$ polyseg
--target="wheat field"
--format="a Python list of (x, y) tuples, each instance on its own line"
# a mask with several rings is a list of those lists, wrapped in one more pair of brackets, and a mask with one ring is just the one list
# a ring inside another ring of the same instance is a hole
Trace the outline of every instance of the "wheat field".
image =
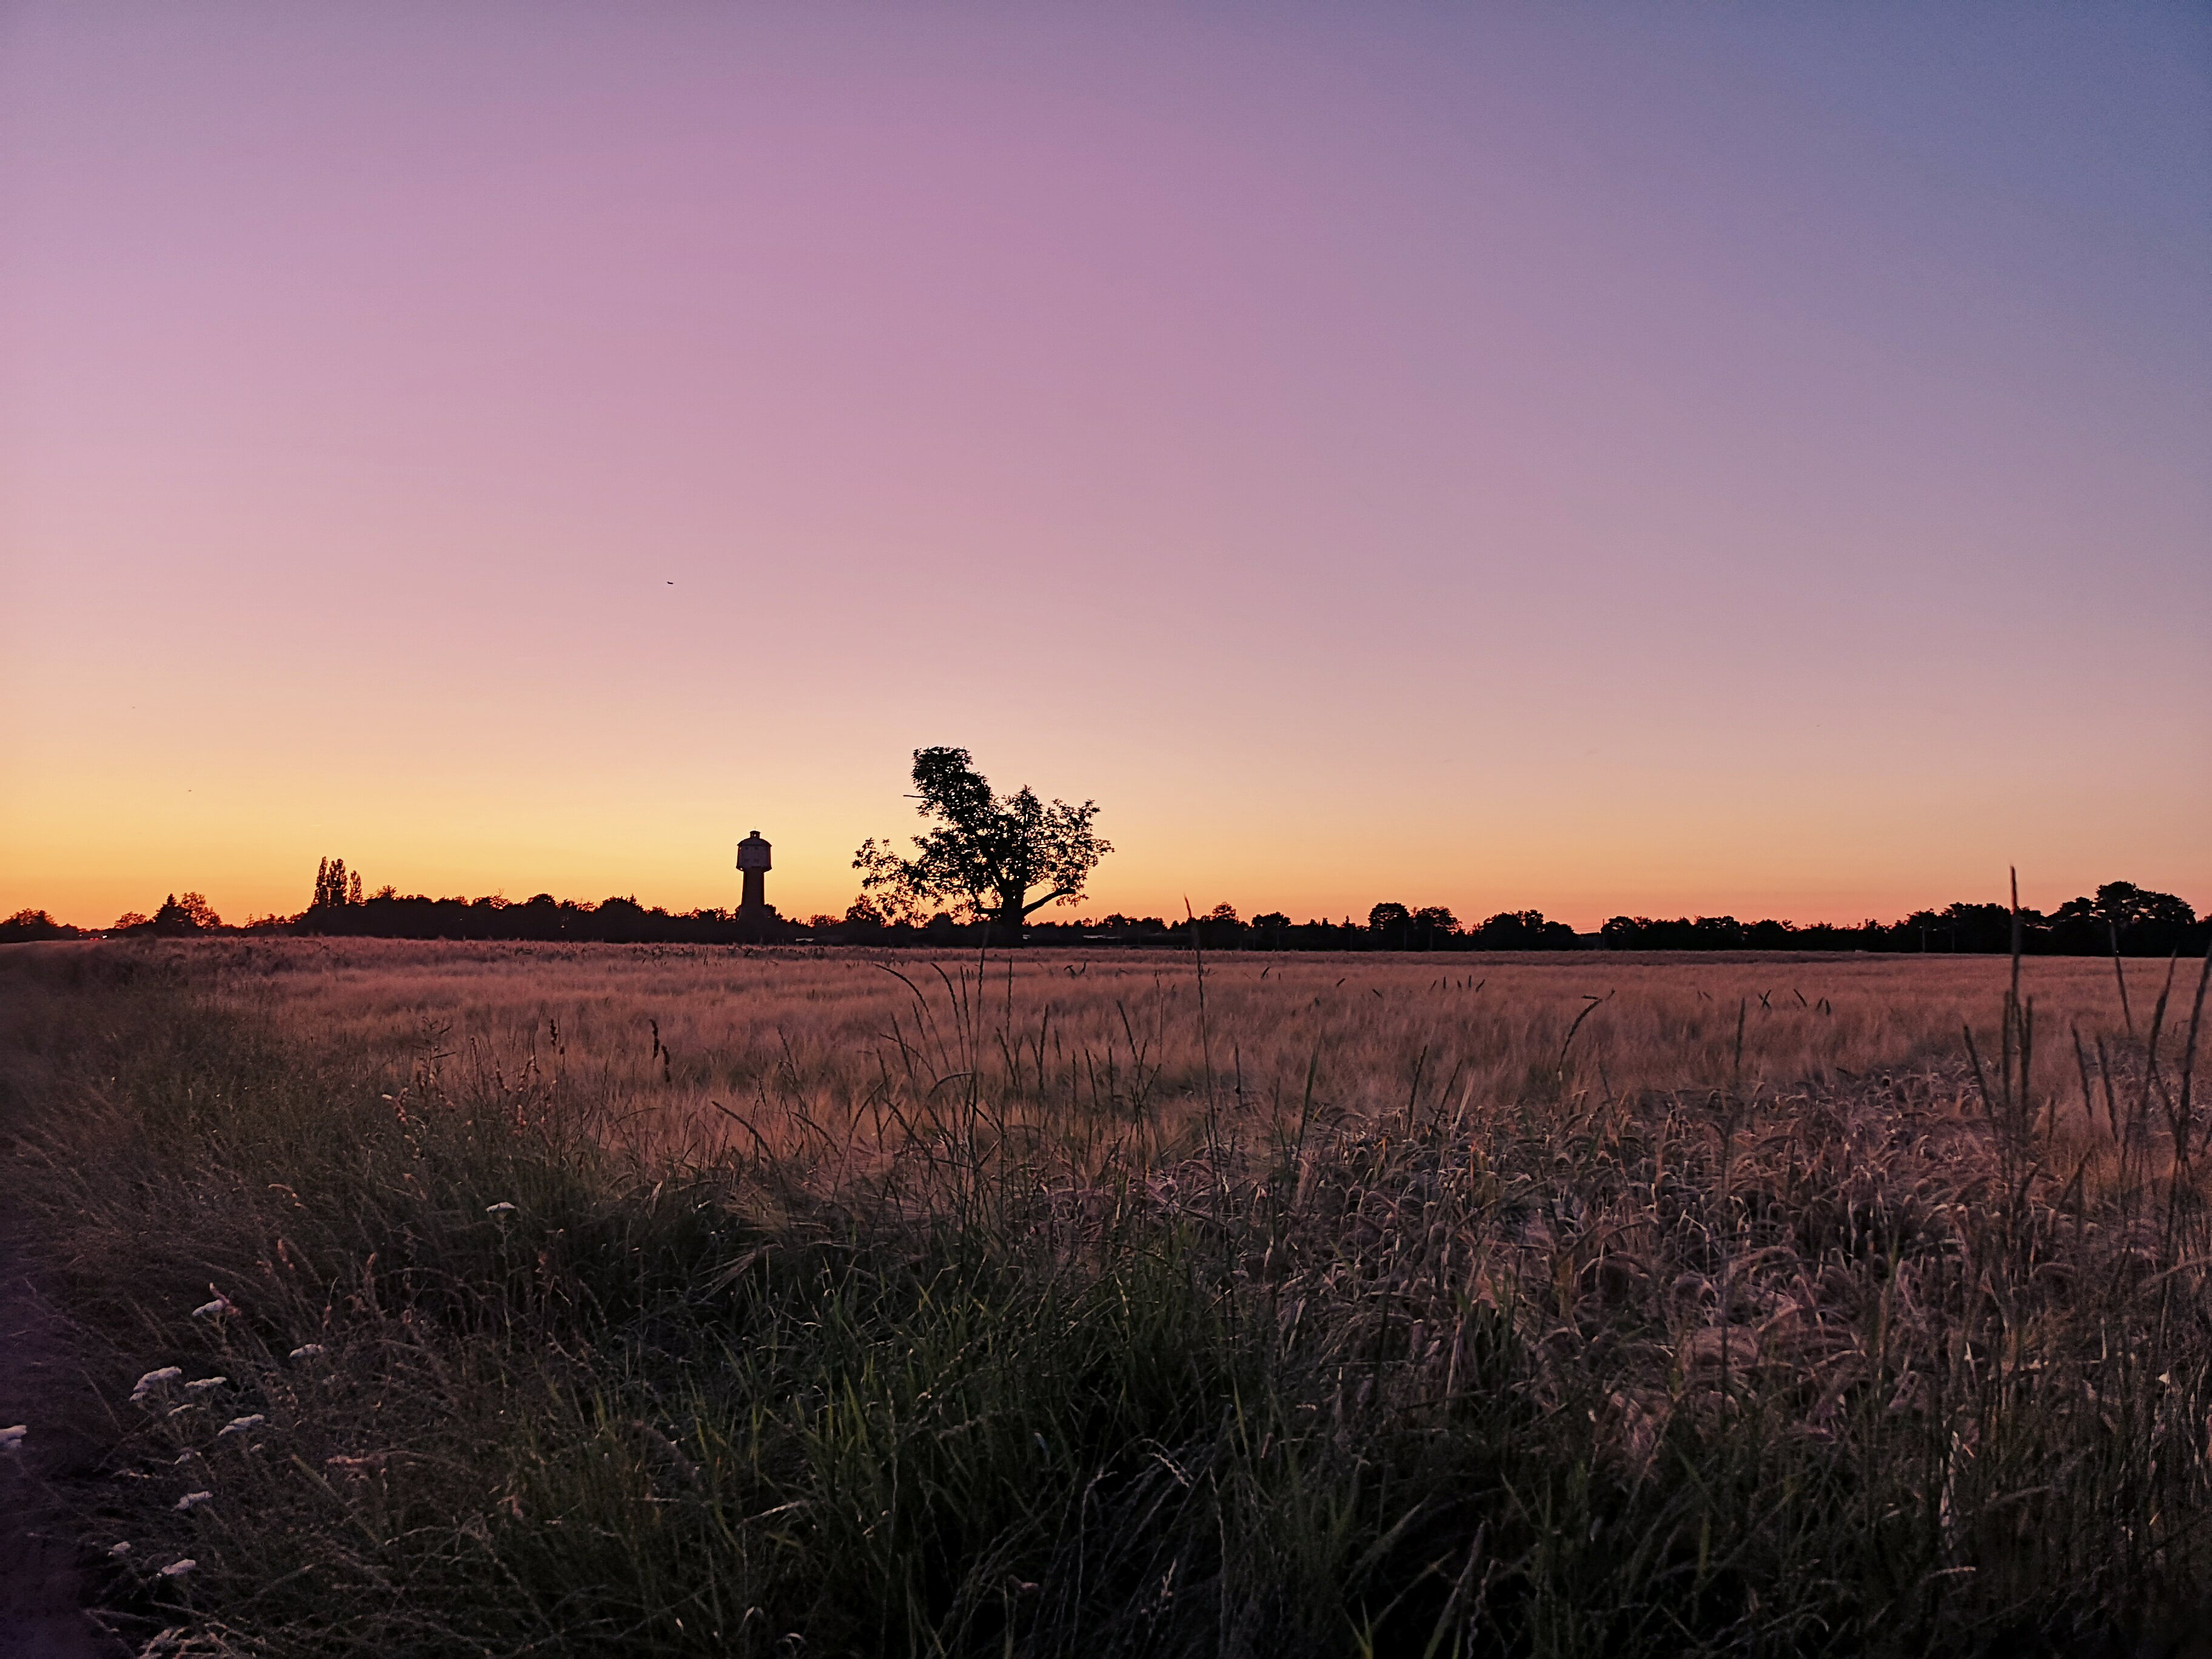
[(74, 1493), (76, 1535), (106, 1577), (103, 1618), (150, 1653), (1166, 1655), (1842, 1655), (2172, 1653), (2212, 1613), (2212, 1257), (2195, 1077), (2205, 978), (2199, 964), (1951, 957), (906, 955), (284, 940), (0, 951), (17, 1238), (76, 1333), (41, 1412), (92, 1421), (102, 1474)]
[[(1887, 1074), (1964, 1072), (1969, 1028), (1990, 1053), (2010, 964), (1990, 957), (1279, 954), (884, 952), (299, 940), (216, 947), (224, 995), (261, 1009), (300, 1036), (510, 1076), (554, 1073), (621, 1115), (642, 1113), (669, 1134), (714, 1123), (716, 1101), (774, 1128), (779, 1101), (845, 1127), (917, 1051), (943, 1071), (974, 1067), (1000, 1096), (1079, 1109), (1140, 1101), (1182, 1121), (1211, 1092), (1258, 1119), (1300, 1109), (1312, 1093), (1333, 1110), (1371, 1118), (1443, 1092), (1455, 1104), (1735, 1089), (1836, 1088)], [(2169, 964), (2050, 957), (2027, 961), (2022, 981), (2045, 1035), (2034, 1084), (2070, 1117), (2082, 1104), (2070, 1037), (2116, 1045), (2153, 1017)]]

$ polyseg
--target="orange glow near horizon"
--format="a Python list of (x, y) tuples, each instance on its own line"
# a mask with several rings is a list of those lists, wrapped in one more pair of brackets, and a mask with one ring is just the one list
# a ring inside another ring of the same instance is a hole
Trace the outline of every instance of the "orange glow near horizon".
[[(516, 835), (513, 804), (438, 793), (447, 811), (434, 829), (418, 823), (406, 804), (348, 803), (355, 833), (327, 834), (341, 803), (243, 794), (225, 802), (218, 771), (207, 805), (172, 810), (159, 847), (136, 836), (127, 799), (88, 817), (55, 815), (47, 878), (33, 886), (9, 872), (0, 912), (33, 904), (82, 926), (102, 926), (126, 909), (150, 912), (167, 892), (198, 890), (231, 921), (303, 908), (318, 856), (343, 855), (368, 885), (441, 896), (501, 893), (514, 900), (540, 891), (592, 902), (618, 893), (674, 910), (735, 905), (734, 842), (757, 819), (776, 848), (769, 896), (787, 915), (842, 912), (859, 890), (848, 859), (862, 834), (906, 833), (911, 824), (895, 762), (883, 768), (873, 809), (858, 789), (822, 811), (835, 779), (794, 797), (780, 825), (768, 809), (653, 794), (645, 778), (625, 780), (640, 792), (620, 809), (544, 799), (541, 833)], [(1960, 899), (2001, 899), (2006, 872), (1978, 864), (1982, 838), (2002, 843), (2002, 808), (1937, 847), (1924, 835), (1885, 840), (1878, 812), (1838, 825), (1835, 869), (1808, 874), (1792, 857), (1733, 860), (1700, 819), (1648, 839), (1627, 865), (1599, 830), (1579, 843), (1502, 830), (1455, 844), (1426, 832), (1392, 834), (1361, 811), (1315, 811), (1309, 842), (1270, 843), (1243, 815), (1215, 808), (1194, 823), (1174, 795), (1142, 796), (1140, 775), (1100, 782), (1106, 829), (1117, 843), (1080, 904), (1040, 914), (1055, 919), (1119, 912), (1171, 917), (1227, 901), (1246, 916), (1278, 908), (1297, 918), (1361, 916), (1379, 899), (1449, 905), (1464, 921), (1531, 906), (1588, 931), (1612, 914), (1722, 914), (1853, 922)], [(2031, 866), (2023, 876), (2023, 901), (2045, 909), (2116, 876), (2085, 852), (2054, 878)], [(1327, 851), (1365, 837), (1365, 857), (1333, 860)], [(1789, 813), (1778, 808), (1766, 827), (1778, 833)], [(298, 854), (280, 863), (274, 854), (288, 842)]]
[(1587, 930), (1614, 913), (1852, 921), (2002, 893), (2008, 864), (2039, 908), (2121, 878), (2212, 906), (2212, 18), (2179, 10), (1980, 15), (960, 10), (906, 16), (812, 9), (81, 9), (33, 0), (0, 22), (0, 902), (92, 926), (194, 889), (228, 918), (301, 909), (322, 855), (404, 891), (733, 905), (735, 841), (757, 825), (776, 848), (769, 896), (787, 915), (844, 909), (860, 838), (909, 832), (908, 752), (957, 743), (997, 785), (1099, 802), (1114, 854), (1076, 913), (1362, 915), (1376, 901), (1544, 912)]

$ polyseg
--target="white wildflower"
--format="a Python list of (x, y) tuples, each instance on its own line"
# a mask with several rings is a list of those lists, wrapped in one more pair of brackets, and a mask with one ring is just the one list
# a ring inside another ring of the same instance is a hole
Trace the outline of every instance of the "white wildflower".
[(131, 1396), (133, 1402), (143, 1404), (148, 1397), (182, 1376), (181, 1368), (172, 1365), (149, 1371), (137, 1381)]
[(214, 1495), (211, 1492), (201, 1491), (187, 1493), (178, 1500), (175, 1508), (182, 1511), (189, 1511), (213, 1500)]
[(173, 1562), (160, 1570), (160, 1576), (172, 1578), (180, 1577), (194, 1571), (198, 1565), (196, 1559), (190, 1558), (184, 1558)]
[(228, 1382), (227, 1376), (217, 1375), (188, 1382), (185, 1385), (185, 1391), (189, 1394), (198, 1394), (223, 1385)]
[(239, 1417), (232, 1420), (218, 1431), (217, 1437), (236, 1433), (244, 1433), (264, 1424), (266, 1417), (259, 1413)]
[(179, 1454), (173, 1462), (174, 1466), (182, 1466), (193, 1461), (200, 1455), (197, 1450), (187, 1449)]
[(218, 1295), (216, 1298), (194, 1309), (191, 1316), (197, 1319), (213, 1319), (226, 1314), (236, 1311), (234, 1305), (227, 1297)]
[(517, 1212), (517, 1207), (513, 1202), (502, 1201), (488, 1206), (486, 1212), (488, 1215), (497, 1217)]
[(0, 1450), (14, 1451), (20, 1449), (27, 1434), (27, 1425), (16, 1425), (0, 1429)]
[(324, 1354), (326, 1351), (323, 1344), (310, 1342), (291, 1351), (289, 1357), (295, 1361)]
[(112, 1544), (106, 1553), (111, 1557), (118, 1558), (129, 1554), (133, 1547), (129, 1541), (125, 1540)]

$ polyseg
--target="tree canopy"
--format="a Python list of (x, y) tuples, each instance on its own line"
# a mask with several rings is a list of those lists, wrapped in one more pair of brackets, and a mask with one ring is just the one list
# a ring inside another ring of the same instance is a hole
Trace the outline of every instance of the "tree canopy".
[(363, 901), (362, 878), (357, 872), (349, 872), (343, 860), (325, 858), (319, 863), (310, 907), (312, 911), (320, 911), (361, 904)]
[(157, 931), (166, 933), (197, 933), (222, 927), (222, 920), (204, 897), (197, 892), (188, 891), (180, 896), (170, 894), (151, 920), (151, 926)]
[(915, 854), (908, 857), (871, 836), (856, 852), (853, 867), (861, 872), (863, 892), (894, 918), (915, 918), (932, 908), (951, 907), (968, 917), (991, 920), (1006, 943), (1018, 942), (1025, 917), (1048, 904), (1078, 902), (1089, 874), (1112, 848), (1093, 828), (1098, 805), (1090, 799), (1075, 807), (1056, 799), (1047, 805), (1026, 785), (1010, 793), (995, 795), (965, 749), (939, 746), (915, 750), (912, 771), (918, 814), (935, 825), (913, 841)]

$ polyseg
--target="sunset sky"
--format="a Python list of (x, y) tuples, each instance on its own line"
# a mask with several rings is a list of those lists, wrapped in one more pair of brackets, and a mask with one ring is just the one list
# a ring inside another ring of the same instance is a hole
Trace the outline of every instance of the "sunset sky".
[(1382, 898), (1482, 915), (1533, 905), (1587, 928), (1615, 912), (1847, 920), (2001, 892), (2008, 863), (2039, 906), (2122, 877), (2212, 906), (2212, 11), (2202, 6), (773, 5), (10, 4), (0, 13), (0, 897), (88, 925), (197, 888), (228, 919), (303, 907), (322, 854), (404, 890), (734, 904), (733, 843), (757, 826), (776, 848), (769, 896), (788, 914), (844, 908), (859, 840), (915, 826), (903, 770), (919, 744), (965, 744), (994, 781), (1099, 803), (1114, 842), (1086, 911), (1361, 914)]

